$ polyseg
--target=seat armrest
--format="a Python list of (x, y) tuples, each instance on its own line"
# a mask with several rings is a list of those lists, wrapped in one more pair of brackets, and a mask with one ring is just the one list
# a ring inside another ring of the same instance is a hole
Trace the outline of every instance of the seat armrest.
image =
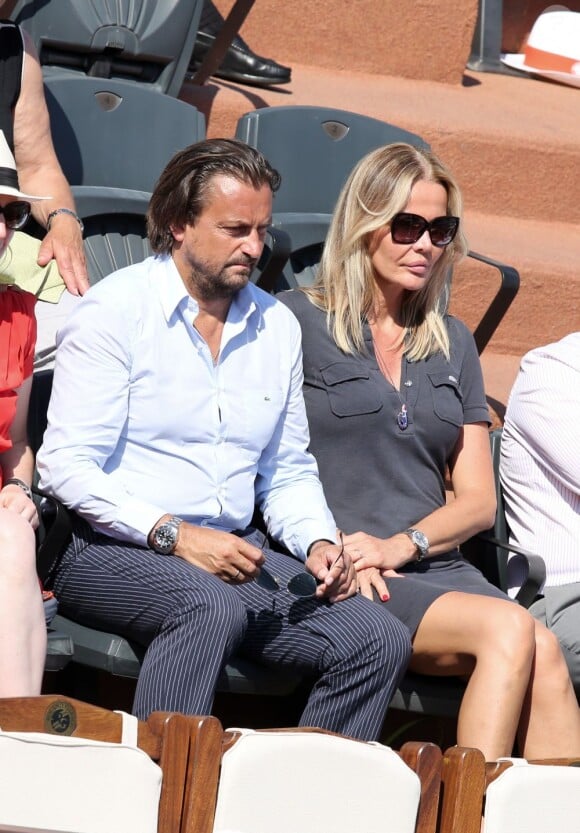
[(524, 567), (526, 577), (514, 599), (526, 609), (533, 603), (543, 587), (546, 577), (546, 566), (542, 557), (531, 553), (513, 544), (509, 544), (489, 534), (483, 533), (476, 537), (501, 549), (514, 554), (513, 558), (518, 560)]
[(469, 250), (467, 256), (497, 269), (500, 275), (500, 287), (475, 330), (473, 334), (479, 354), (483, 351), (512, 303), (518, 291), (520, 283), (520, 277), (516, 269), (493, 259)]
[(72, 536), (72, 522), (69, 512), (61, 502), (34, 486), (32, 490), (37, 505), (41, 522), (41, 531), (39, 535), (39, 542), (37, 548), (37, 572), (43, 583), (48, 578), (59, 562)]

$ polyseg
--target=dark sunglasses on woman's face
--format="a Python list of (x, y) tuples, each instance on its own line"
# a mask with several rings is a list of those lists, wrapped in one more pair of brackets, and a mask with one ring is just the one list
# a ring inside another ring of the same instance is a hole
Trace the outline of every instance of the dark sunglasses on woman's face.
[(459, 227), (459, 218), (451, 216), (442, 216), (429, 221), (417, 214), (401, 212), (395, 215), (390, 224), (392, 241), (401, 244), (414, 244), (428, 231), (432, 244), (437, 247), (443, 248), (453, 241)]
[(31, 206), (30, 202), (24, 201), (15, 201), (7, 204), (3, 207), (0, 207), (0, 214), (3, 216), (5, 224), (8, 229), (15, 230), (22, 228), (29, 219), (31, 211)]

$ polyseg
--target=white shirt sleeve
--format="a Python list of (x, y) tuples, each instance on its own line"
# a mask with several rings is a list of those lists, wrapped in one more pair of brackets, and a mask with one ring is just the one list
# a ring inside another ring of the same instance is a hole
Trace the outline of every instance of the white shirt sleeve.
[(336, 540), (336, 524), (327, 504), (318, 475), (318, 469), (314, 456), (308, 451), (309, 431), (303, 395), (303, 364), (301, 346), (301, 333), (298, 323), (293, 320), (290, 335), (291, 382), (285, 407), (272, 438), (261, 457), (256, 485), (256, 501), (262, 512), (270, 533), (278, 540), (282, 541), (291, 552), (305, 559), (309, 545), (316, 539)]
[(112, 536), (145, 546), (149, 531), (166, 510), (136, 497), (113, 472), (107, 470), (107, 464), (120, 439), (127, 420), (132, 358), (131, 350), (132, 330), (136, 325), (135, 321), (127, 320), (126, 310), (103, 292), (91, 290), (70, 317), (59, 334), (53, 389), (48, 415), (48, 427), (37, 460), (41, 487), (54, 494), (70, 508), (78, 512), (96, 529)]

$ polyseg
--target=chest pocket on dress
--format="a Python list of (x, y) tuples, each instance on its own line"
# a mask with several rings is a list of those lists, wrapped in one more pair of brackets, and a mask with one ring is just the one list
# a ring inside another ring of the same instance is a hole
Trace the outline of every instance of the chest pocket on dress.
[(433, 400), (433, 409), (435, 413), (439, 418), (456, 426), (463, 426), (464, 416), (461, 391), (457, 379), (448, 371), (443, 372), (431, 373), (428, 374)]
[(337, 417), (345, 417), (377, 412), (382, 408), (382, 403), (376, 387), (365, 368), (352, 362), (335, 362), (320, 369), (321, 376), (327, 393), (331, 410)]

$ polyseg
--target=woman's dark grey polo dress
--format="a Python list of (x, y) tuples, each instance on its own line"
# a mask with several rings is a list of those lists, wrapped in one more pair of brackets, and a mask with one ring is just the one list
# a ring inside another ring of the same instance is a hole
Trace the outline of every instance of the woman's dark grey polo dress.
[[(346, 533), (361, 531), (384, 539), (417, 524), (422, 518), (445, 504), (445, 469), (463, 424), (489, 421), (480, 365), (473, 338), (464, 324), (450, 316), (446, 318), (451, 344), (450, 360), (440, 353), (418, 362), (403, 361), (400, 395), (384, 377), (375, 359), (371, 334), (367, 324), (364, 329), (367, 354), (354, 356), (341, 353), (328, 333), (325, 313), (313, 305), (301, 291), (295, 290), (279, 294), (278, 298), (296, 314), (302, 329), (304, 364), (304, 392), (311, 437), (310, 449), (317, 459), (326, 496), (338, 526)], [(459, 549), (400, 569), (407, 577), (389, 579), (389, 610), (407, 625), (413, 635), (427, 608), (441, 595), (452, 590), (508, 599), (506, 595), (489, 583), (482, 574), (463, 559)], [(403, 401), (407, 405), (408, 427), (403, 432), (396, 421)]]

